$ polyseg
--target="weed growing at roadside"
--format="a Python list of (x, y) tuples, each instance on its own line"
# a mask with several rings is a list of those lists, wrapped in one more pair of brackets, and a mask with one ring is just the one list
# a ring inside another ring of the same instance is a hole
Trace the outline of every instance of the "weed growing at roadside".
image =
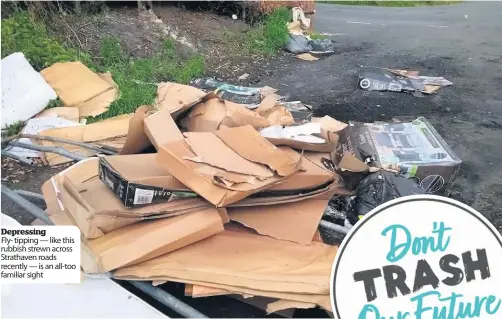
[(7, 127), (5, 135), (6, 137), (16, 135), (20, 133), (24, 125), (24, 123), (23, 121), (19, 121)]
[(281, 7), (265, 17), (262, 24), (254, 27), (249, 31), (245, 33), (234, 33), (224, 32), (225, 42), (228, 42), (235, 52), (239, 52), (241, 54), (262, 54), (266, 56), (272, 56), (285, 46), (289, 38), (289, 33), (287, 28), (287, 24), (291, 19), (291, 13), (289, 9)]
[(57, 62), (79, 60), (86, 64), (90, 64), (91, 60), (88, 54), (75, 49), (65, 47), (55, 39), (49, 36), (44, 25), (36, 21), (26, 12), (19, 12), (8, 18), (2, 20), (1, 31), (1, 54), (2, 58), (16, 52), (22, 52), (31, 64), (36, 70), (40, 70)]
[(89, 123), (103, 119), (123, 114), (134, 112), (138, 106), (153, 103), (156, 92), (156, 84), (163, 81), (170, 81), (187, 84), (193, 78), (201, 76), (204, 72), (204, 58), (199, 55), (195, 55), (184, 61), (177, 55), (172, 41), (166, 39), (160, 53), (148, 58), (128, 59), (123, 52), (120, 42), (115, 38), (110, 37), (102, 40), (100, 49), (102, 58), (102, 62), (97, 68), (103, 72), (108, 71), (112, 73), (113, 79), (119, 87), (120, 95), (118, 99), (111, 104), (107, 112), (97, 117), (88, 119)]
[[(47, 32), (44, 24), (34, 19), (26, 12), (20, 12), (7, 19), (2, 20), (1, 40), (3, 57), (15, 52), (22, 52), (36, 70), (40, 70), (57, 62), (74, 61), (79, 60), (94, 71), (101, 72), (111, 72), (113, 80), (117, 83), (120, 93), (119, 98), (111, 104), (108, 111), (95, 118), (88, 118), (88, 123), (123, 114), (134, 112), (138, 106), (153, 103), (156, 91), (156, 84), (163, 81), (170, 81), (187, 84), (192, 79), (204, 74), (204, 58), (200, 55), (195, 55), (186, 60), (181, 59), (176, 52), (173, 42), (169, 40), (165, 41), (161, 51), (151, 57), (133, 59), (126, 55), (118, 39), (112, 37), (103, 39), (100, 44), (100, 59), (93, 62), (88, 54), (75, 49), (63, 46), (59, 40), (50, 36)], [(48, 107), (60, 106), (59, 100), (49, 102)], [(14, 132), (18, 126), (13, 125), (10, 131)]]
[(328, 39), (328, 36), (321, 34), (316, 33), (312, 33), (311, 35), (310, 33), (310, 38), (313, 40), (317, 40), (317, 39), (321, 40)]

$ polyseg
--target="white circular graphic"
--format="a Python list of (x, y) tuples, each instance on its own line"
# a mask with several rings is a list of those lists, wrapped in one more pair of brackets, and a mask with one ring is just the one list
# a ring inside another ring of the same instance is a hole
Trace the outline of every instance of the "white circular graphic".
[(331, 279), (331, 300), (335, 319), (415, 319), (502, 318), (502, 238), (495, 228), (479, 212), (457, 201), (443, 197), (430, 195), (414, 195), (396, 199), (377, 207), (354, 226), (344, 240), (334, 262)]

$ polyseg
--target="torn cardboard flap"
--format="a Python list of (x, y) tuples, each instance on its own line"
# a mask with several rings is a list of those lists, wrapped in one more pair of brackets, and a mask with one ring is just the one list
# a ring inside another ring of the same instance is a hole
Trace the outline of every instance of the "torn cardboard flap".
[[(285, 126), (289, 125), (293, 125), (295, 122), (294, 118), (290, 111), (285, 107), (283, 106), (277, 105), (272, 108), (264, 112), (264, 116), (267, 121), (268, 121), (268, 125), (281, 125)], [(266, 126), (262, 126), (259, 128), (261, 128)]]
[[(159, 163), (167, 168), (178, 180), (213, 204), (219, 207), (229, 205), (280, 182), (286, 177), (299, 170), (301, 159), (294, 159), (268, 142), (256, 131), (250, 126), (230, 128), (210, 133), (206, 132), (188, 132), (186, 140), (170, 143), (160, 146), (158, 156)], [(256, 177), (256, 181), (246, 183), (250, 176)], [(237, 162), (229, 162), (227, 158), (233, 158)], [(208, 175), (212, 172), (219, 172), (214, 175)], [(222, 178), (227, 180), (222, 183)]]
[(325, 116), (321, 118), (313, 117), (311, 120), (311, 122), (320, 124), (323, 130), (336, 133), (341, 131), (345, 129), (348, 125), (348, 124), (339, 121), (329, 116)]
[(281, 241), (264, 236), (226, 230), (206, 239), (167, 254), (136, 265), (122, 268), (115, 271), (114, 276), (132, 278), (165, 279), (169, 280), (173, 278), (184, 280), (210, 282), (218, 284), (248, 288), (263, 291), (304, 294), (318, 294), (329, 295), (329, 279), (333, 262), (337, 252), (337, 247), (316, 243), (305, 245), (285, 241)]
[(183, 136), (181, 132), (175, 122), (169, 110), (165, 109), (159, 111), (144, 118), (144, 131), (146, 135), (150, 141), (155, 147), (158, 150), (160, 146), (169, 143), (183, 140)]
[(230, 219), (255, 230), (260, 234), (269, 236), (278, 239), (291, 241), (302, 244), (310, 244), (319, 224), (321, 218), (328, 204), (328, 200), (314, 200), (306, 200), (288, 204), (234, 208), (228, 208), (228, 212)]
[[(39, 135), (66, 139), (81, 142), (90, 142), (107, 146), (116, 147), (121, 148), (125, 141), (125, 137), (128, 131), (129, 121), (132, 117), (132, 114), (126, 114), (90, 124), (79, 126), (51, 129), (40, 132)], [(92, 150), (82, 148), (78, 146), (43, 140), (38, 142), (44, 146), (51, 146), (62, 147), (71, 152), (84, 156), (93, 156), (96, 152)], [(55, 153), (45, 153), (45, 158), (51, 166), (70, 162), (73, 160)]]
[(297, 58), (305, 61), (309, 61), (311, 62), (319, 60), (320, 59), (316, 57), (309, 53), (304, 53), (296, 56)]
[(194, 106), (187, 117), (187, 123), (188, 131), (193, 132), (212, 132), (218, 130), (220, 126), (231, 127), (236, 127), (246, 125), (250, 125), (256, 128), (261, 128), (269, 125), (268, 121), (255, 112), (250, 110), (239, 104), (228, 101), (223, 101), (218, 98), (211, 98)]
[[(210, 132), (204, 133), (186, 133), (185, 134), (185, 141), (198, 158), (198, 160), (194, 158), (185, 158), (185, 159), (203, 163), (231, 172), (247, 175), (255, 176), (259, 178), (269, 178), (274, 176), (274, 172), (267, 168), (266, 166), (249, 161), (242, 157), (237, 152), (226, 146), (223, 140), (216, 135)], [(217, 153), (213, 150), (219, 150)]]
[(250, 126), (248, 125), (236, 128), (220, 130), (213, 133), (217, 136), (228, 146), (241, 156), (249, 161), (262, 164), (267, 166), (281, 176), (288, 176), (298, 171), (300, 167), (301, 159), (298, 161), (281, 150), (265, 139), (255, 130)]
[(80, 117), (95, 116), (104, 113), (108, 107), (117, 97), (118, 90), (116, 85), (113, 81), (110, 73), (99, 75), (93, 72), (79, 61), (75, 62), (58, 62), (40, 72), (49, 85), (54, 89), (65, 106), (79, 108)]
[(118, 154), (122, 155), (131, 154), (136, 154), (141, 152), (148, 148), (148, 147), (152, 145), (148, 137), (145, 133), (144, 123), (144, 119), (148, 116), (149, 112), (153, 111), (154, 109), (152, 106), (144, 105), (137, 108), (134, 114), (131, 118), (129, 123), (126, 141), (123, 147)]
[(273, 94), (268, 94), (270, 95), (265, 96), (263, 100), (261, 101), (260, 105), (255, 111), (259, 114), (263, 116), (271, 109), (276, 105), (277, 101), (277, 100)]
[(167, 110), (172, 115), (175, 120), (185, 111), (202, 100), (202, 98), (208, 94), (197, 88), (172, 82), (163, 82), (158, 85), (157, 91), (157, 95), (155, 103), (157, 108)]

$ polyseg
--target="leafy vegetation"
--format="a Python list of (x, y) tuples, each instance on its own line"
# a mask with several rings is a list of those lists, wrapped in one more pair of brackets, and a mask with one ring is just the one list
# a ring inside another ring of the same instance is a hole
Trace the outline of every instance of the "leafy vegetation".
[(277, 9), (270, 14), (265, 16), (262, 23), (256, 26), (248, 32), (239, 34), (225, 32), (224, 35), (229, 45), (234, 47), (235, 51), (245, 54), (262, 54), (266, 56), (274, 56), (279, 50), (285, 46), (289, 38), (289, 33), (287, 28), (287, 24), (291, 19), (291, 14), (290, 9), (283, 7)]
[(433, 0), (422, 1), (404, 0), (391, 1), (379, 0), (348, 0), (344, 1), (336, 0), (332, 1), (328, 0), (319, 0), (316, 2), (321, 3), (337, 4), (352, 5), (375, 6), (392, 7), (414, 7), (423, 6), (442, 5), (453, 4), (463, 2), (461, 1)]
[[(6, 128), (5, 136), (7, 137), (8, 136), (16, 135), (20, 133), (24, 125), (24, 123), (23, 121), (19, 121), (11, 125)], [(2, 131), (2, 135), (4, 134)]]
[(22, 52), (35, 69), (40, 70), (57, 62), (70, 61), (74, 61), (79, 60), (86, 64), (91, 64), (90, 56), (84, 52), (63, 46), (59, 41), (49, 36), (45, 27), (42, 23), (38, 22), (25, 11), (21, 11), (8, 18), (2, 20), (1, 33), (1, 54), (2, 58), (16, 52)]
[[(204, 58), (200, 55), (195, 55), (185, 60), (180, 58), (176, 51), (172, 41), (166, 39), (160, 52), (148, 58), (130, 58), (124, 51), (119, 40), (111, 37), (103, 39), (100, 44), (100, 58), (93, 61), (90, 56), (85, 52), (63, 46), (58, 39), (50, 36), (47, 32), (44, 24), (34, 19), (27, 12), (15, 13), (11, 18), (2, 20), (1, 40), (3, 57), (15, 52), (23, 52), (35, 69), (40, 70), (57, 62), (72, 61), (79, 60), (90, 68), (97, 72), (111, 72), (113, 79), (119, 87), (120, 95), (118, 99), (111, 104), (107, 112), (95, 118), (89, 118), (88, 123), (114, 116), (134, 112), (138, 106), (153, 103), (156, 91), (156, 84), (163, 81), (172, 81), (186, 84), (195, 77), (201, 76), (204, 72)], [(59, 102), (57, 100), (50, 103), (49, 107), (58, 106)]]

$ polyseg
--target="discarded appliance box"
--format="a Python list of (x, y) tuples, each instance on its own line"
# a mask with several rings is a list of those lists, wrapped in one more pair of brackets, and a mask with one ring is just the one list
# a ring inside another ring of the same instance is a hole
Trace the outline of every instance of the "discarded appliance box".
[(157, 164), (155, 158), (157, 154), (140, 154), (136, 155), (127, 155), (105, 156), (100, 157), (99, 164), (99, 176), (102, 182), (109, 187), (125, 207), (130, 208), (145, 205), (167, 202), (179, 199), (195, 198), (200, 197), (177, 180), (161, 166)]
[(435, 194), (449, 194), (454, 180), (459, 170), (461, 161), (428, 121), (422, 116), (413, 121), (405, 123), (349, 123), (349, 129), (340, 138), (338, 153), (349, 152), (353, 154), (359, 159), (371, 166), (375, 164), (379, 167), (394, 170), (409, 178), (417, 178), (420, 186), (428, 193)]

